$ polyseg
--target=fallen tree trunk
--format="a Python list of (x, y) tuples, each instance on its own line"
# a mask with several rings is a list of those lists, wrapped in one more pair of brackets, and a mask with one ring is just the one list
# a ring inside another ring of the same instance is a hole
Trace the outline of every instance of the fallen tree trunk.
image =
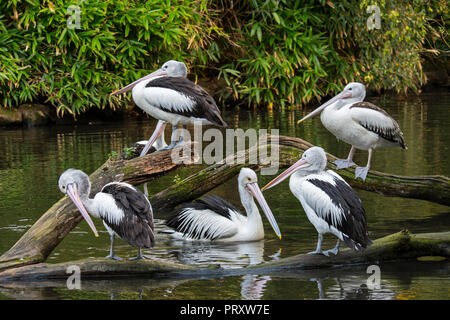
[[(438, 175), (430, 176), (404, 176), (396, 175), (370, 170), (364, 182), (360, 179), (355, 179), (355, 168), (348, 168), (338, 171), (340, 175), (353, 187), (377, 193), (388, 196), (393, 196), (420, 199), (429, 201), (445, 205), (450, 206), (450, 178)], [(303, 150), (307, 147), (313, 146), (302, 139), (291, 137), (280, 136), (280, 145), (289, 146)], [(332, 163), (338, 158), (333, 155), (327, 153), (328, 164), (328, 168), (337, 171), (336, 166)]]
[[(0, 271), (8, 268), (37, 263), (44, 261), (52, 251), (64, 238), (70, 231), (78, 225), (82, 218), (75, 206), (68, 197), (63, 197), (45, 212), (21, 238), (6, 252), (0, 258)], [(140, 184), (151, 179), (167, 173), (176, 168), (182, 165), (181, 158), (179, 163), (174, 163), (171, 158), (171, 151), (161, 151), (163, 152), (153, 153), (142, 157), (129, 160), (115, 159), (110, 158), (101, 166), (96, 171), (90, 175), (91, 187), (91, 195), (99, 192), (104, 185), (113, 181), (120, 181), (127, 182), (134, 185)]]
[(102, 278), (147, 276), (181, 278), (219, 277), (232, 275), (291, 272), (302, 270), (320, 269), (357, 266), (371, 264), (380, 264), (397, 261), (420, 260), (425, 256), (433, 256), (435, 260), (447, 260), (450, 255), (450, 232), (416, 234), (412, 234), (405, 230), (376, 240), (365, 252), (358, 252), (347, 249), (342, 250), (337, 256), (330, 256), (302, 254), (274, 261), (237, 269), (225, 269), (218, 267), (201, 267), (170, 262), (149, 260), (131, 261), (118, 261), (102, 258), (92, 258), (55, 264), (49, 264), (43, 263), (6, 270), (0, 273), (0, 286), (16, 281), (26, 282), (41, 281), (47, 279), (67, 279), (68, 275), (67, 271), (69, 266), (78, 266), (83, 278), (91, 278), (98, 279)]
[[(68, 198), (64, 197), (51, 207), (17, 242), (14, 246), (0, 257), (0, 271), (10, 268), (43, 262), (51, 252), (62, 240), (79, 222), (82, 218)], [(232, 155), (223, 160), (196, 173), (151, 197), (150, 201), (156, 214), (169, 211), (181, 203), (195, 199), (238, 174), (239, 170), (245, 166), (250, 167), (257, 171), (267, 164), (267, 158), (255, 157), (259, 161), (248, 165), (248, 158), (258, 152), (266, 145), (260, 145), (251, 148), (245, 152), (244, 163), (239, 162), (237, 154)], [(350, 168), (338, 171), (351, 185), (366, 190), (372, 191), (391, 196), (412, 197), (432, 201), (450, 206), (450, 179), (446, 177), (435, 176), (421, 177), (404, 177), (391, 175), (374, 171), (370, 171), (365, 182), (354, 179), (354, 169)], [(122, 181), (137, 185), (157, 177), (182, 165), (182, 163), (172, 163), (171, 151), (163, 151), (128, 160), (114, 160), (110, 159), (90, 176), (92, 183), (92, 194), (98, 192), (104, 184), (114, 181)], [(313, 145), (299, 138), (281, 136), (269, 137), (269, 142), (273, 143), (272, 148), (279, 147), (279, 167), (286, 167), (298, 160), (299, 154)], [(336, 169), (332, 162), (337, 158), (327, 153), (329, 168)], [(193, 148), (190, 157), (194, 157)]]

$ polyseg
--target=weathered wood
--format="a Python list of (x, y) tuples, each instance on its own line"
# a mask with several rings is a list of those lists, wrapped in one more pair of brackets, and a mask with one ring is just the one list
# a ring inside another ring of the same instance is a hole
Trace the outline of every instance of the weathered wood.
[(405, 230), (376, 240), (365, 252), (358, 252), (347, 249), (342, 250), (337, 256), (330, 256), (302, 254), (274, 261), (237, 269), (226, 269), (218, 267), (201, 267), (170, 262), (146, 260), (134, 261), (115, 261), (103, 258), (92, 258), (55, 264), (41, 263), (7, 270), (0, 273), (0, 286), (16, 281), (41, 281), (47, 279), (68, 279), (67, 268), (74, 265), (78, 266), (84, 279), (89, 278), (135, 277), (144, 275), (148, 278), (153, 276), (158, 277), (162, 276), (175, 278), (182, 277), (197, 278), (247, 274), (264, 274), (292, 272), (301, 270), (322, 269), (341, 267), (348, 267), (372, 264), (382, 264), (387, 262), (416, 260), (423, 256), (438, 256), (445, 260), (449, 259), (450, 232), (417, 234), (411, 234)]
[[(418, 199), (425, 200), (445, 205), (450, 206), (450, 178), (438, 175), (430, 176), (403, 176), (391, 174), (370, 170), (365, 181), (359, 179), (355, 179), (355, 168), (349, 168), (341, 170), (336, 170), (336, 166), (332, 162), (339, 158), (327, 153), (328, 164), (327, 167), (337, 172), (353, 187), (360, 189), (378, 193), (383, 195)], [(312, 146), (311, 144), (299, 138), (283, 136), (279, 136), (279, 146), (289, 146), (297, 149), (304, 150)], [(279, 152), (283, 152), (283, 148), (281, 147)]]
[[(44, 213), (22, 237), (17, 241), (15, 245), (6, 252), (0, 258), (0, 271), (8, 268), (37, 263), (44, 261), (52, 251), (64, 238), (70, 231), (78, 225), (82, 218), (78, 211), (68, 197), (63, 197)], [(120, 181), (127, 182), (131, 184), (139, 184), (169, 172), (177, 167), (182, 165), (181, 161), (187, 159), (180, 159), (180, 162), (174, 163), (171, 158), (171, 151), (164, 151), (150, 154), (143, 157), (129, 160), (113, 159), (109, 159), (93, 173), (89, 176), (92, 184), (91, 194), (98, 193), (105, 184), (114, 181)]]
[[(18, 241), (14, 246), (0, 257), (0, 271), (10, 268), (42, 262), (60, 242), (81, 220), (81, 216), (66, 196), (51, 207)], [(197, 198), (236, 175), (243, 166), (250, 167), (257, 171), (261, 169), (262, 165), (267, 160), (256, 157), (259, 161), (253, 164), (247, 164), (250, 155), (260, 151), (263, 145), (250, 148), (245, 154), (245, 164), (227, 159), (237, 159), (237, 154), (232, 155), (220, 162), (202, 170), (151, 197), (151, 202), (156, 215), (160, 213), (169, 211), (181, 203)], [(391, 175), (374, 171), (370, 171), (365, 182), (354, 179), (354, 169), (350, 168), (338, 171), (352, 186), (390, 196), (409, 197), (437, 202), (446, 205), (450, 205), (450, 178), (438, 176), (418, 177), (406, 177)], [(90, 177), (93, 184), (92, 189), (92, 194), (98, 192), (103, 185), (112, 181), (122, 181), (137, 185), (152, 179), (180, 166), (181, 164), (172, 162), (171, 151), (161, 151), (139, 158), (128, 160), (109, 160), (93, 173)], [(298, 160), (298, 155), (313, 145), (306, 141), (296, 138), (283, 136), (269, 137), (268, 142), (276, 141), (279, 148), (279, 167), (286, 167)], [(327, 153), (329, 168), (336, 169), (332, 162), (337, 158)], [(192, 147), (191, 158), (195, 147)]]

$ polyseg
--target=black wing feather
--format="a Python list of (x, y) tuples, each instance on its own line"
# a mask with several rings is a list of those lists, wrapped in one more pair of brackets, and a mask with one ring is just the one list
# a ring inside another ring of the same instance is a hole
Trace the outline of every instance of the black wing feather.
[(201, 87), (188, 79), (184, 77), (161, 77), (147, 83), (146, 87), (160, 87), (174, 90), (181, 93), (195, 102), (192, 111), (176, 111), (167, 109), (162, 105), (157, 106), (162, 110), (167, 112), (176, 113), (188, 117), (205, 118), (214, 124), (221, 127), (227, 127), (227, 125), (221, 116), (220, 111), (216, 104), (215, 100)]
[[(365, 249), (372, 243), (368, 236), (365, 210), (360, 199), (354, 190), (346, 183), (342, 180), (334, 176), (332, 176), (337, 186), (334, 186), (329, 182), (319, 179), (308, 179), (308, 181), (320, 189), (328, 195), (335, 206), (342, 208), (345, 218), (342, 218), (340, 224), (336, 225), (332, 218), (332, 214), (330, 213), (321, 215), (321, 218), (325, 220), (329, 225), (333, 225), (337, 229), (343, 233), (345, 243), (351, 248), (357, 250)], [(316, 212), (317, 208), (313, 208)]]
[(403, 134), (398, 124), (386, 111), (379, 107), (373, 104), (368, 102), (363, 101), (353, 104), (350, 109), (355, 107), (360, 108), (372, 109), (381, 113), (387, 117), (391, 118), (393, 123), (393, 127), (391, 128), (379, 127), (368, 124), (369, 123), (360, 122), (361, 126), (370, 131), (375, 133), (380, 136), (384, 139), (399, 144), (403, 149), (407, 149), (403, 136)]
[[(182, 228), (181, 227), (187, 217), (181, 214), (187, 209), (192, 209), (201, 211), (206, 210), (210, 210), (228, 219), (231, 219), (230, 214), (230, 209), (236, 212), (240, 212), (237, 208), (230, 203), (217, 196), (207, 196), (203, 199), (198, 199), (193, 202), (183, 204), (178, 208), (174, 214), (166, 223), (170, 227), (186, 235), (190, 229), (190, 225), (192, 222)], [(197, 230), (197, 232), (192, 234), (191, 233), (188, 235), (194, 239), (201, 239), (202, 230)], [(203, 237), (211, 240), (216, 240), (213, 236), (207, 232)]]
[(105, 223), (123, 239), (131, 245), (146, 248), (151, 248), (155, 245), (153, 215), (151, 206), (145, 195), (139, 190), (122, 185), (113, 183), (105, 186), (102, 190), (102, 192), (112, 195), (118, 207), (124, 211), (124, 217), (120, 224), (113, 223), (107, 219), (103, 219)]

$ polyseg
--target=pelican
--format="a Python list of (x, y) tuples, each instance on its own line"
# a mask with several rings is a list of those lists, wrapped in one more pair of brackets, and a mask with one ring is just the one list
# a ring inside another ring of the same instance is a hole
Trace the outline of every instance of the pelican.
[(227, 242), (244, 241), (256, 241), (264, 238), (264, 232), (262, 220), (257, 207), (253, 198), (256, 198), (275, 232), (281, 240), (281, 235), (277, 223), (258, 186), (256, 173), (252, 170), (248, 168), (242, 168), (238, 177), (238, 188), (242, 204), (248, 216), (245, 216), (231, 204), (217, 196), (209, 196), (191, 203), (182, 205), (175, 215), (166, 224), (176, 230), (172, 237), (188, 240), (198, 240)]
[(185, 63), (171, 60), (163, 64), (161, 68), (111, 94), (116, 95), (132, 90), (132, 96), (136, 105), (153, 117), (159, 120), (155, 130), (145, 147), (141, 152), (141, 156), (146, 154), (154, 142), (164, 131), (165, 127), (168, 123), (172, 124), (172, 133), (171, 144), (162, 149), (170, 149), (183, 144), (183, 138), (176, 142), (176, 130), (178, 125), (184, 126), (189, 124), (200, 123), (204, 125), (215, 125), (221, 127), (227, 127), (213, 98), (202, 88), (186, 78), (187, 74), (187, 69)]
[(352, 145), (347, 159), (339, 159), (334, 162), (338, 169), (348, 168), (354, 165), (353, 158), (355, 149), (368, 150), (368, 159), (366, 167), (357, 167), (355, 170), (355, 177), (365, 180), (370, 167), (373, 150), (380, 147), (394, 147), (399, 146), (406, 150), (407, 148), (403, 138), (403, 134), (398, 124), (386, 111), (371, 103), (363, 101), (366, 93), (364, 84), (353, 82), (346, 85), (343, 91), (297, 122), (299, 124), (305, 120), (321, 113), (321, 121), (324, 126), (339, 139)]
[(154, 246), (155, 242), (154, 233), (153, 214), (150, 202), (141, 192), (130, 184), (119, 182), (112, 182), (105, 185), (100, 192), (97, 193), (94, 198), (89, 198), (91, 186), (88, 175), (81, 170), (73, 169), (67, 169), (60, 177), (58, 182), (60, 191), (68, 195), (86, 220), (96, 236), (98, 236), (97, 230), (88, 213), (97, 218), (101, 218), (105, 227), (110, 235), (110, 254), (106, 257), (116, 260), (121, 260), (123, 259), (114, 255), (114, 239), (116, 235), (132, 245), (138, 247), (138, 256), (129, 259), (133, 260), (145, 258), (141, 253), (141, 248), (150, 248)]
[[(289, 183), (290, 189), (296, 198), (300, 201), (309, 220), (314, 226), (318, 233), (318, 241), (316, 250), (308, 254), (323, 254), (327, 256), (331, 253), (337, 255), (339, 251), (340, 241), (344, 241), (349, 247), (355, 250), (363, 250), (371, 244), (367, 231), (365, 211), (360, 199), (350, 186), (336, 173), (331, 170), (325, 171), (327, 160), (324, 150), (319, 147), (312, 147), (303, 153), (302, 158), (266, 185), (261, 191), (271, 188), (291, 176)], [(322, 240), (325, 233), (331, 233), (338, 238), (336, 246), (332, 250), (322, 251)]]

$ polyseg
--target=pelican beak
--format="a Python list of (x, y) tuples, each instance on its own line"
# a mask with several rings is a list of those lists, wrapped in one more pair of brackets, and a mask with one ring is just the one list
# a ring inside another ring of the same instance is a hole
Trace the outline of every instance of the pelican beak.
[(81, 199), (80, 199), (76, 184), (68, 184), (67, 187), (67, 191), (66, 193), (81, 213), (84, 218), (94, 233), (97, 238), (99, 236), (97, 231), (93, 222), (82, 203)]
[(276, 234), (279, 238), (281, 241), (282, 236), (276, 221), (267, 203), (264, 198), (260, 189), (257, 183), (247, 183), (246, 188), (258, 202)]
[(164, 130), (167, 124), (165, 121), (159, 120), (155, 129), (152, 135), (145, 146), (140, 155), (140, 156), (144, 156), (148, 151), (159, 136), (164, 133)]
[(111, 95), (116, 95), (128, 92), (130, 90), (136, 85), (140, 82), (146, 80), (156, 77), (163, 76), (167, 76), (167, 72), (161, 69), (158, 69), (152, 73), (145, 76), (139, 79), (119, 90), (114, 91)]
[(297, 122), (298, 125), (302, 122), (319, 114), (328, 106), (340, 99), (350, 98), (352, 96), (351, 92), (345, 91), (343, 91), (326, 102), (307, 115)]
[(306, 161), (302, 159), (301, 159), (295, 163), (290, 167), (283, 172), (278, 176), (267, 184), (267, 185), (262, 188), (262, 191), (264, 191), (271, 188), (280, 183), (287, 178), (298, 169), (309, 167), (311, 165)]

